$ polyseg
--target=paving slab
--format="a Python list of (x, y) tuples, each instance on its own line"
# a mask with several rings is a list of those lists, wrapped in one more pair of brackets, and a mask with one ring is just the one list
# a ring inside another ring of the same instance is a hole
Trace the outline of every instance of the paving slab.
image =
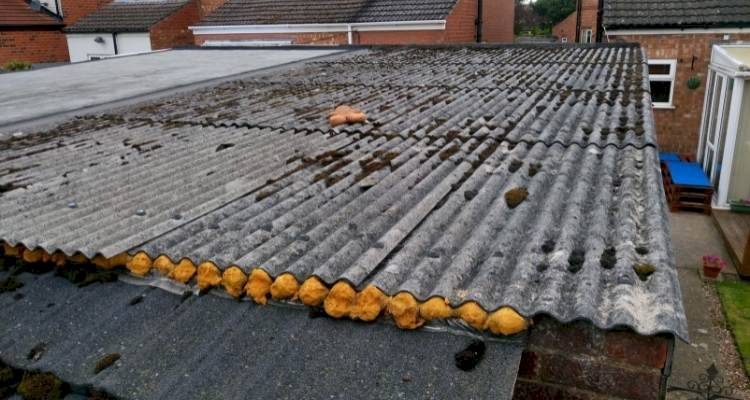
[[(671, 226), (678, 276), (683, 295), (683, 302), (686, 314), (691, 342), (687, 343), (677, 340), (675, 349), (672, 373), (667, 387), (688, 387), (689, 382), (698, 380), (711, 364), (715, 364), (719, 371), (721, 377), (725, 379), (725, 386), (734, 387), (736, 398), (745, 398), (742, 388), (747, 382), (735, 382), (727, 377), (735, 375), (729, 354), (733, 351), (731, 337), (724, 327), (720, 304), (712, 283), (704, 281), (700, 273), (703, 255), (717, 255), (727, 261), (727, 267), (722, 273), (721, 279), (737, 280), (736, 271), (719, 232), (710, 216), (692, 213), (670, 213), (669, 217)], [(666, 396), (671, 400), (694, 399), (696, 395), (671, 389)]]
[(267, 49), (207, 50), (174, 50), (79, 63), (44, 69), (0, 75), (0, 129), (11, 124), (107, 103), (200, 82), (332, 54), (342, 50), (332, 49)]

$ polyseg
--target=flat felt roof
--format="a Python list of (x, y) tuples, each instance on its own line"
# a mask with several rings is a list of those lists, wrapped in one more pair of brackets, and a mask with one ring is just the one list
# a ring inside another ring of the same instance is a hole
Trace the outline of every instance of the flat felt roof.
[[(17, 368), (54, 373), (67, 382), (79, 387), (93, 387), (122, 399), (222, 399), (226, 400), (256, 398), (289, 399), (359, 398), (366, 399), (440, 398), (511, 399), (525, 338), (485, 340), (486, 352), (473, 371), (465, 372), (454, 366), (454, 356), (475, 339), (464, 334), (428, 331), (404, 331), (385, 323), (364, 324), (321, 317), (311, 318), (303, 307), (277, 306), (259, 306), (249, 301), (240, 302), (212, 295), (185, 297), (152, 287), (132, 285), (121, 282), (95, 284), (81, 288), (51, 273), (38, 276), (24, 273), (17, 278), (26, 285), (15, 292), (0, 294), (3, 316), (0, 320), (0, 359)], [(94, 369), (99, 360), (112, 352), (121, 355), (115, 364), (97, 374)], [(32, 348), (37, 350), (37, 357), (28, 358)], [(0, 272), (0, 279), (6, 279), (7, 273)]]
[[(646, 336), (666, 331), (687, 338), (687, 330), (671, 245), (657, 150), (645, 60), (641, 48), (629, 45), (595, 47), (402, 48), (350, 53), (129, 108), (120, 112), (73, 121), (45, 134), (1, 142), (0, 183), (11, 189), (0, 196), (0, 239), (47, 250), (110, 256), (126, 251), (216, 263), (222, 269), (234, 264), (247, 271), (259, 266), (274, 276), (289, 271), (301, 281), (313, 275), (330, 284), (344, 279), (360, 289), (371, 283), (391, 295), (405, 291), (422, 300), (435, 296), (445, 297), (455, 306), (473, 300), (489, 311), (508, 305), (527, 317), (547, 313), (562, 321), (585, 319), (602, 328), (628, 327)], [(367, 123), (331, 129), (325, 117), (339, 103), (359, 107), (369, 115)], [(505, 196), (524, 188), (529, 195), (515, 208)], [(639, 275), (643, 265), (654, 266), (653, 275)]]

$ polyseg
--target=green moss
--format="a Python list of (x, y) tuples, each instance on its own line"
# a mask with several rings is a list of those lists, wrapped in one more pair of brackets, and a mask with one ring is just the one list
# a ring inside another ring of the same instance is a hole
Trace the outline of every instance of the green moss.
[(3, 65), (2, 69), (6, 70), (7, 71), (17, 71), (28, 70), (32, 68), (32, 67), (31, 63), (26, 62), (17, 60), (10, 60)]
[(526, 188), (514, 188), (505, 193), (505, 199), (507, 204), (510, 209), (514, 209), (519, 205), (527, 198), (529, 194)]
[(0, 280), (0, 293), (12, 292), (22, 287), (23, 287), (23, 283), (17, 280), (13, 275), (3, 280)]
[(5, 366), (0, 366), (0, 398), (6, 398), (11, 396), (16, 391), (15, 387), (17, 383), (17, 378), (15, 373), (12, 368)]
[(103, 370), (108, 368), (121, 358), (121, 355), (118, 353), (111, 353), (106, 355), (97, 361), (94, 372), (97, 374)]
[(746, 374), (750, 377), (750, 285), (740, 282), (718, 282), (716, 286), (728, 324), (733, 335), (735, 343), (743, 361)]
[(22, 379), (17, 389), (18, 394), (25, 400), (59, 400), (63, 398), (64, 392), (64, 383), (52, 374), (48, 373), (26, 373)]
[(640, 279), (642, 281), (646, 281), (656, 270), (654, 266), (650, 264), (637, 264), (632, 267)]

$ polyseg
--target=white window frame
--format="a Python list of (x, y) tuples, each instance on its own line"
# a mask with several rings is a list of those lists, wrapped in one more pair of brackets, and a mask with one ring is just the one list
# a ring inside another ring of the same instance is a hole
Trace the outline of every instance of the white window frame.
[(651, 65), (670, 65), (670, 74), (651, 74), (649, 69), (649, 86), (652, 81), (665, 82), (670, 82), (670, 87), (669, 102), (657, 102), (653, 101), (653, 107), (659, 109), (674, 109), (674, 93), (676, 77), (677, 61), (676, 59), (656, 59), (648, 61), (649, 68)]
[(590, 27), (586, 29), (582, 29), (580, 33), (581, 34), (580, 38), (580, 42), (583, 43), (588, 44), (593, 42), (593, 31)]
[(561, 38), (561, 43), (565, 44), (568, 43), (568, 38), (565, 36)]

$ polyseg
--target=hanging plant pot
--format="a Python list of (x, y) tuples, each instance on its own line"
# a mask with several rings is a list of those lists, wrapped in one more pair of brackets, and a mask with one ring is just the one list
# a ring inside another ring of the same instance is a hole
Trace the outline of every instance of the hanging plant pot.
[(693, 75), (695, 76), (690, 77), (687, 82), (687, 87), (691, 90), (695, 90), (699, 88), (701, 83), (700, 79), (697, 75)]

